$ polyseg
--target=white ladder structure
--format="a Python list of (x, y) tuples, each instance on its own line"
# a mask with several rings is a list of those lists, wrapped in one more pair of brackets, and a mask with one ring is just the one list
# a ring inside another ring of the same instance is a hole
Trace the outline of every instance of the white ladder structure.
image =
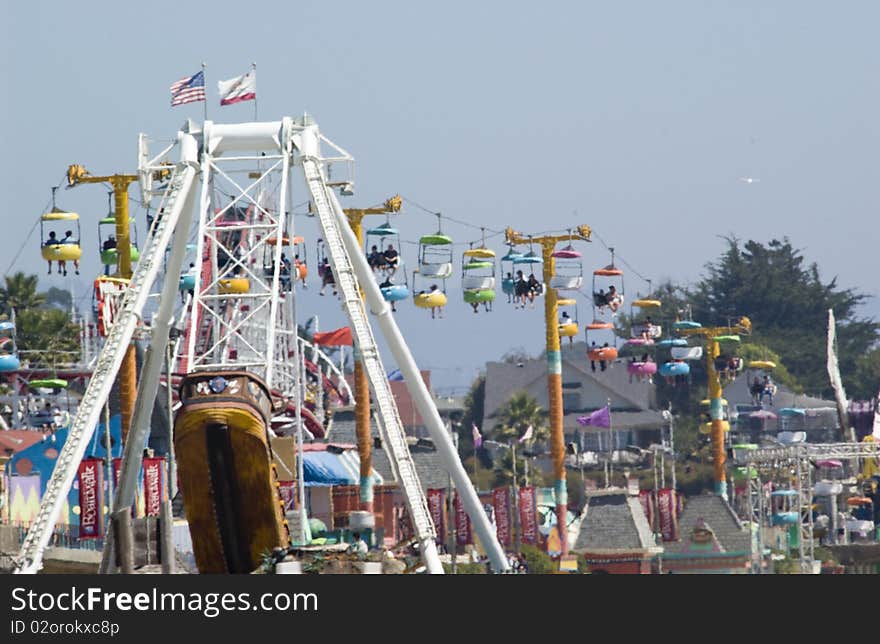
[(378, 414), (380, 435), (391, 456), (389, 460), (405, 496), (412, 525), (427, 567), (431, 573), (442, 573), (435, 541), (436, 533), (419, 478), (406, 441), (406, 436), (366, 313), (360, 294), (360, 287), (338, 229), (335, 216), (331, 210), (326, 193), (328, 189), (317, 161), (313, 158), (303, 158), (302, 163), (307, 185), (315, 207), (336, 281), (371, 387)]
[(164, 251), (168, 246), (199, 166), (191, 161), (183, 160), (175, 166), (163, 200), (162, 216), (156, 219), (152, 233), (136, 267), (122, 301), (117, 320), (110, 331), (98, 358), (93, 374), (81, 401), (65, 442), (46, 487), (37, 516), (30, 526), (18, 556), (14, 573), (35, 574), (42, 566), (42, 558), (79, 465), (102, 413), (104, 403), (109, 394), (150, 293), (151, 287), (161, 269)]

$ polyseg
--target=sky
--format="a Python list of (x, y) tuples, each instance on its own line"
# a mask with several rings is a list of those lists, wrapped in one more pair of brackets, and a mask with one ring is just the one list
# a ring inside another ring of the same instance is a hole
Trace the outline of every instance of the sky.
[[(725, 247), (724, 235), (764, 242), (787, 235), (824, 278), (875, 297), (860, 312), (880, 318), (877, 248), (880, 50), (876, 36), (880, 5), (870, 1), (839, 3), (797, 1), (549, 2), (251, 2), (173, 3), (160, 0), (120, 10), (119, 2), (60, 3), (34, 0), (6, 4), (3, 23), (0, 174), (5, 200), (3, 270), (39, 273), (41, 287), (73, 288), (84, 306), (98, 269), (97, 219), (107, 214), (107, 190), (94, 184), (58, 190), (58, 207), (81, 213), (85, 257), (80, 278), (47, 276), (39, 252), (39, 218), (69, 164), (82, 163), (94, 174), (135, 171), (138, 132), (170, 140), (186, 118), (202, 119), (203, 103), (170, 108), (169, 84), (207, 65), (208, 118), (224, 123), (252, 120), (253, 103), (220, 107), (215, 82), (242, 74), (256, 62), (258, 108), (261, 121), (310, 113), (326, 135), (356, 158), (356, 195), (342, 200), (345, 207), (371, 206), (398, 192), (408, 200), (395, 222), (402, 231), (404, 260), (415, 265), (418, 237), (436, 230), (436, 219), (412, 203), (473, 226), (444, 222), (444, 230), (458, 242), (480, 240), (480, 225), (497, 232), (509, 225), (525, 234), (586, 224), (595, 231), (592, 244), (581, 243), (586, 273), (608, 263), (610, 245), (625, 270), (627, 296), (648, 290), (643, 278), (691, 283)], [(431, 369), (435, 388), (465, 390), (483, 364), (514, 348), (539, 355), (544, 339), (542, 310), (514, 310), (500, 293), (492, 313), (474, 314), (462, 300), (457, 275), (446, 284), (450, 301), (443, 320), (431, 320), (428, 312), (402, 302), (396, 318), (420, 367)], [(340, 306), (312, 285), (298, 307), (303, 315), (317, 314), (322, 330), (346, 324)], [(314, 220), (298, 217), (296, 230), (314, 242), (318, 232)], [(304, 201), (302, 180), (297, 178), (293, 203)], [(146, 230), (142, 209), (133, 208), (143, 238)], [(579, 318), (587, 322), (589, 301), (580, 299)], [(500, 236), (488, 243), (503, 255)]]

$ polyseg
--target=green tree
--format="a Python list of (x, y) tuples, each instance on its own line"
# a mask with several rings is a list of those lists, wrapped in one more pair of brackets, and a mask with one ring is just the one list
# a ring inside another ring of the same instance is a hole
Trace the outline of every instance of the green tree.
[[(524, 436), (529, 426), (533, 428), (532, 437), (524, 443), (523, 447), (531, 446), (536, 442), (545, 441), (549, 435), (549, 426), (547, 422), (547, 413), (541, 407), (534, 398), (524, 391), (520, 391), (513, 394), (509, 400), (492, 415), (499, 420), (493, 430), (493, 438), (499, 442), (512, 446)], [(513, 483), (513, 461), (511, 454), (507, 454), (496, 462), (495, 485), (501, 485)], [(523, 473), (524, 464), (517, 454), (516, 473)]]
[(792, 376), (811, 394), (830, 397), (832, 393), (824, 367), (827, 311), (833, 309), (837, 320), (838, 354), (842, 374), (855, 372), (857, 360), (866, 354), (880, 337), (880, 325), (872, 319), (857, 318), (856, 309), (868, 297), (851, 289), (839, 289), (836, 278), (823, 283), (816, 263), (806, 265), (801, 251), (793, 247), (788, 239), (772, 240), (765, 245), (752, 240), (743, 243), (735, 237), (729, 237), (727, 250), (715, 261), (706, 265), (707, 273), (691, 292), (695, 318), (706, 324), (722, 323), (742, 315), (749, 316), (754, 326), (753, 342), (765, 345), (783, 357)]
[(17, 342), (19, 351), (39, 353), (25, 354), (32, 366), (51, 368), (63, 363), (75, 362), (78, 357), (80, 328), (72, 323), (67, 312), (57, 309), (47, 309), (29, 308), (21, 311), (17, 318)]
[(70, 292), (65, 290), (54, 287), (50, 287), (44, 294), (46, 305), (55, 307), (67, 311), (71, 310), (72, 300)]
[(844, 385), (848, 396), (854, 399), (869, 399), (877, 395), (880, 384), (880, 347), (876, 347), (857, 359), (855, 371), (845, 380)]
[(20, 271), (5, 277), (5, 286), (0, 288), (0, 312), (9, 315), (13, 307), (17, 313), (42, 306), (46, 300), (45, 295), (37, 292), (38, 279), (37, 275), (27, 275)]

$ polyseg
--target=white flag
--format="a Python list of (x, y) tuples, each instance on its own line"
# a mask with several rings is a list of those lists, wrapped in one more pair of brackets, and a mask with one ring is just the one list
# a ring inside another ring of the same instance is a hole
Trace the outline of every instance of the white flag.
[(523, 443), (528, 440), (532, 438), (533, 434), (533, 426), (529, 425), (526, 431), (522, 437), (518, 440), (519, 443)]
[(218, 89), (221, 100), (220, 105), (228, 105), (244, 101), (256, 99), (256, 83), (255, 70), (252, 70), (241, 76), (228, 80), (218, 82)]

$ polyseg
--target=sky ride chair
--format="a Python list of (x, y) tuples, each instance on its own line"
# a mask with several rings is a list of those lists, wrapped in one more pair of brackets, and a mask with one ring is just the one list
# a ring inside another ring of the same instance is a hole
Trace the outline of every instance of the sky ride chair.
[(502, 282), (502, 292), (508, 296), (508, 303), (513, 303), (515, 296), (514, 265), (514, 260), (523, 256), (523, 254), (515, 250), (513, 244), (508, 244), (508, 252), (500, 259), (501, 271), (503, 275)]
[[(110, 267), (118, 264), (117, 240), (115, 236), (116, 228), (116, 221), (112, 203), (113, 192), (108, 192), (108, 215), (98, 221), (98, 233), (99, 249), (101, 262), (104, 266), (104, 275), (110, 276)], [(138, 235), (134, 219), (130, 219), (130, 257), (133, 266), (139, 260)]]
[[(594, 373), (596, 370), (596, 363), (599, 363), (601, 371), (605, 371), (608, 364), (613, 363), (618, 357), (618, 350), (616, 346), (616, 336), (613, 323), (599, 320), (595, 320), (585, 326), (585, 341), (587, 345), (587, 356), (591, 363), (590, 367)], [(598, 336), (600, 342), (609, 332), (613, 345), (606, 341), (599, 345), (596, 339)]]
[[(70, 425), (71, 411), (68, 380), (53, 378), (46, 379), (35, 379), (27, 382), (28, 394), (26, 404), (28, 411), (25, 422), (26, 428), (45, 429), (54, 430)], [(31, 412), (31, 395), (40, 397), (47, 400), (45, 407)], [(58, 399), (63, 393), (66, 399), (66, 410), (61, 410)]]
[(551, 278), (549, 286), (560, 291), (579, 291), (583, 283), (583, 264), (581, 259), (582, 254), (578, 251), (570, 243), (563, 248), (553, 252), (552, 256), (555, 260), (555, 269), (554, 274)]
[(593, 271), (592, 284), (593, 315), (595, 319), (606, 314), (606, 310), (612, 316), (623, 306), (625, 290), (624, 286), (623, 271), (614, 265), (614, 249), (610, 247), (611, 257), (611, 264)]
[(558, 331), (560, 339), (567, 337), (572, 345), (575, 337), (579, 334), (578, 310), (577, 301), (572, 298), (562, 298), (557, 300), (557, 306), (560, 310), (560, 317), (558, 321)]
[(453, 269), (452, 238), (442, 233), (440, 226), (440, 216), (438, 212), (438, 231), (433, 234), (422, 236), (419, 241), (419, 261), (418, 272), (424, 279), (436, 279), (445, 280), (451, 277)]
[(462, 259), (462, 285), (464, 302), (472, 306), (474, 314), (478, 313), (478, 307), (481, 303), (487, 312), (491, 310), (491, 305), (495, 298), (495, 285), (496, 281), (495, 272), (495, 252), (482, 245), (478, 249), (471, 248), (463, 252)]
[[(429, 279), (422, 275), (419, 268), (413, 270), (412, 284), (414, 303), (418, 308), (429, 309), (431, 310), (432, 319), (438, 316), (442, 318), (442, 310), (447, 303), (447, 297), (444, 291), (435, 282), (433, 277)], [(445, 280), (442, 281), (445, 289)]]
[[(81, 233), (78, 213), (64, 211), (57, 208), (55, 204), (55, 193), (58, 187), (52, 187), (52, 210), (41, 215), (40, 220), (41, 248), (41, 255), (49, 264), (48, 274), (51, 274), (52, 261), (56, 261), (58, 265), (58, 270), (62, 275), (67, 276), (66, 261), (74, 261), (75, 273), (79, 275), (79, 260), (82, 255), (82, 250), (80, 245)], [(69, 226), (75, 227), (75, 236), (73, 232)], [(62, 229), (66, 229), (61, 237)]]
[[(397, 311), (395, 303), (407, 299), (410, 293), (407, 275), (406, 265), (402, 257), (399, 257), (397, 270), (394, 275), (386, 275), (384, 280), (379, 285), (380, 291), (384, 300), (390, 303), (393, 312)], [(399, 275), (403, 277), (403, 283), (395, 282)]]
[[(367, 257), (369, 265), (374, 271), (381, 270), (385, 273), (389, 273), (389, 266), (385, 256), (386, 249), (385, 238), (391, 238), (395, 242), (391, 244), (398, 252), (398, 269), (402, 262), (400, 255), (401, 244), (400, 239), (399, 230), (390, 224), (390, 219), (386, 217), (386, 222), (380, 225), (366, 230), (364, 234), (365, 246), (364, 251)], [(378, 238), (378, 243), (373, 243), (376, 238)]]
[[(540, 268), (543, 263), (542, 257), (533, 251), (530, 243), (530, 250), (518, 257), (512, 258), (513, 269), (515, 270), (514, 279), (514, 300), (521, 300), (520, 304), (521, 308), (525, 308), (525, 299), (530, 299), (533, 307), (534, 305), (534, 297), (542, 293), (544, 287), (537, 275), (535, 275), (536, 266)], [(526, 287), (520, 282), (524, 281), (527, 283), (533, 275), (541, 290), (536, 292), (536, 288)], [(539, 274), (543, 275), (543, 270), (538, 270)], [(528, 270), (529, 276), (525, 277)]]
[[(630, 306), (630, 315), (632, 322), (630, 332), (630, 337), (625, 344), (636, 346), (646, 346), (653, 345), (662, 335), (662, 325), (655, 322), (651, 316), (652, 313), (660, 311), (662, 304), (658, 299), (640, 298), (633, 301)], [(634, 310), (638, 308), (638, 313)]]

